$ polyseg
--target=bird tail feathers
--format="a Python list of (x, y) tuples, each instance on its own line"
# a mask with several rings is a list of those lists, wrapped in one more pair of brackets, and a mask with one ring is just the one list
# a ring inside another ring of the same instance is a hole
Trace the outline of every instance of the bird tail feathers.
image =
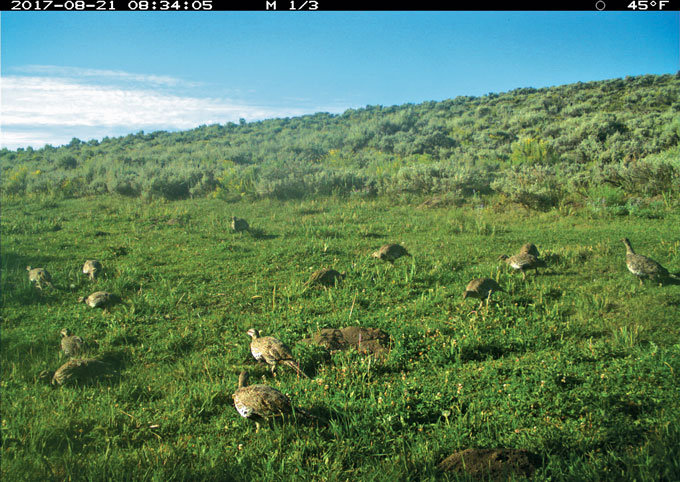
[(304, 378), (308, 378), (310, 377), (301, 370), (296, 362), (292, 360), (287, 360), (283, 362), (283, 363), (292, 368), (298, 375), (303, 377)]

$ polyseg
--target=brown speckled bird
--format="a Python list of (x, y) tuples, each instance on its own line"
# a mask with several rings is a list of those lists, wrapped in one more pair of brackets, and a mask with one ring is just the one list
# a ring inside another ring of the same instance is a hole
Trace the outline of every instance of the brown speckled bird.
[(42, 290), (43, 285), (52, 286), (50, 273), (46, 269), (42, 268), (32, 268), (31, 266), (27, 266), (26, 269), (28, 272), (29, 281), (37, 287), (37, 288)]
[(67, 328), (61, 329), (61, 340), (60, 345), (63, 352), (67, 357), (73, 357), (79, 355), (85, 345), (81, 337), (75, 335)]
[(284, 343), (275, 337), (267, 336), (261, 337), (258, 330), (251, 328), (246, 333), (252, 338), (250, 346), (253, 357), (259, 361), (264, 361), (271, 366), (271, 371), (273, 375), (277, 365), (281, 363), (293, 369), (299, 375), (308, 379), (308, 377), (299, 367), (290, 350)]
[(540, 256), (539, 252), (536, 246), (532, 243), (525, 243), (520, 249), (519, 254), (529, 254), (534, 256), (537, 258), (541, 257)]
[(463, 294), (463, 300), (469, 297), (481, 299), (480, 307), (482, 305), (484, 300), (488, 300), (492, 293), (500, 291), (501, 293), (506, 291), (494, 280), (490, 278), (478, 278), (470, 281), (467, 286)]
[(620, 239), (626, 247), (626, 264), (629, 271), (638, 277), (641, 285), (644, 277), (661, 283), (671, 277), (675, 278), (674, 276), (669, 274), (668, 270), (652, 259), (642, 255), (636, 254), (627, 238)]
[(102, 264), (97, 260), (88, 260), (84, 263), (82, 271), (84, 275), (85, 274), (89, 276), (90, 280), (94, 281), (98, 277), (101, 272), (102, 268)]
[(309, 285), (318, 284), (327, 287), (332, 287), (336, 285), (336, 282), (340, 282), (345, 276), (345, 274), (329, 268), (325, 268), (316, 271), (312, 274), (306, 284)]
[(402, 246), (398, 244), (385, 244), (378, 250), (372, 253), (372, 257), (393, 263), (397, 259), (403, 256), (411, 256), (411, 254)]
[(249, 229), (249, 225), (247, 221), (245, 219), (237, 218), (235, 216), (231, 216), (231, 227), (234, 232), (239, 232), (248, 231)]
[(544, 261), (531, 254), (525, 253), (521, 253), (511, 256), (503, 255), (498, 258), (504, 261), (515, 270), (521, 271), (524, 280), (526, 277), (526, 270), (532, 269), (536, 270), (540, 267), (545, 267), (546, 265)]
[(106, 308), (111, 305), (119, 301), (119, 297), (111, 293), (104, 291), (98, 291), (91, 294), (87, 297), (82, 297), (78, 298), (78, 303), (84, 303), (93, 308)]
[(242, 371), (239, 377), (238, 388), (232, 395), (235, 407), (240, 415), (245, 418), (252, 420), (256, 423), (256, 432), (259, 431), (261, 422), (266, 421), (275, 417), (284, 417), (293, 413), (294, 410), (288, 397), (278, 390), (267, 385), (262, 384), (248, 385), (248, 372)]
[(52, 385), (62, 385), (73, 382), (80, 382), (92, 378), (108, 374), (112, 368), (106, 363), (93, 358), (72, 358), (55, 371), (51, 381)]

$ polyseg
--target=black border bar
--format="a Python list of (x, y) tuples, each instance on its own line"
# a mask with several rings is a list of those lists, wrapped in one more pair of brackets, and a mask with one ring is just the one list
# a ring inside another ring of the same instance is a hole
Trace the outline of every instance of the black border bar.
[(486, 8), (478, 2), (429, 1), (397, 2), (390, 0), (2, 0), (2, 11), (68, 11), (72, 12), (85, 11), (113, 12), (118, 11), (173, 12), (246, 11), (291, 12), (355, 11), (367, 12), (398, 11), (475, 11), (483, 12), (514, 11), (554, 12), (565, 11), (602, 12), (623, 11), (640, 13), (666, 11), (679, 11), (680, 0), (566, 0), (546, 2), (493, 2)]

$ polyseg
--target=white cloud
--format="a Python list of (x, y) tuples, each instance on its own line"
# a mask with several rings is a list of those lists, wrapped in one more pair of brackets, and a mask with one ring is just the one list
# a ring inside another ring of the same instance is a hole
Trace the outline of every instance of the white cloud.
[(154, 84), (160, 86), (166, 86), (175, 87), (179, 86), (192, 87), (197, 87), (203, 84), (196, 82), (190, 82), (172, 77), (131, 73), (122, 71), (61, 66), (45, 65), (28, 65), (11, 68), (10, 71), (26, 75), (37, 75), (77, 80), (79, 83), (96, 81), (101, 82), (109, 82), (113, 81), (118, 82), (133, 82), (143, 84)]
[[(295, 106), (262, 106), (226, 98), (200, 96), (199, 84), (191, 84), (168, 77), (148, 76), (123, 72), (48, 66), (29, 66), (12, 71), (30, 73), (34, 75), (11, 75), (2, 77), (2, 147), (13, 148), (31, 146), (38, 149), (46, 144), (61, 145), (76, 137), (82, 140), (144, 131), (189, 129), (205, 124), (235, 122), (242, 117), (250, 121), (270, 118), (296, 116), (323, 110), (338, 112), (342, 109), (312, 109)], [(194, 96), (179, 92), (193, 86)]]

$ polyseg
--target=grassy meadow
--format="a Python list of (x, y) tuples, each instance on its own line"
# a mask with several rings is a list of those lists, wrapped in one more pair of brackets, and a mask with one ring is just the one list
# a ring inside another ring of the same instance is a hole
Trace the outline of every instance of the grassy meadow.
[[(232, 203), (210, 199), (153, 202), (105, 195), (98, 197), (49, 201), (4, 200), (2, 208), (2, 330), (1, 334), (2, 480), (268, 481), (279, 480), (466, 480), (466, 475), (438, 473), (436, 466), (451, 453), (468, 448), (523, 448), (539, 455), (543, 462), (533, 475), (534, 480), (680, 481), (680, 284), (640, 283), (625, 267), (624, 235), (638, 252), (651, 257), (676, 274), (680, 269), (680, 213), (669, 208), (649, 217), (618, 216), (581, 209), (554, 209), (543, 212), (471, 202), (461, 207), (418, 208), (420, 200), (391, 201), (386, 198), (326, 198), (291, 201), (262, 200)], [(274, 423), (255, 432), (255, 424), (240, 417), (231, 403), (239, 372), (246, 369), (254, 382), (270, 384), (290, 396), (294, 404), (318, 416), (324, 423)], [(41, 370), (54, 370), (67, 360), (59, 351), (60, 330), (67, 327), (90, 343), (89, 354), (113, 364), (118, 374), (89, 383), (54, 388), (38, 377)], [(393, 345), (384, 361), (349, 350), (328, 356), (320, 349), (299, 342), (321, 328), (350, 325), (380, 328), (390, 335)], [(267, 366), (253, 361), (246, 332), (251, 326), (286, 342), (311, 378), (304, 380), (282, 366), (273, 378)], [(535, 242), (549, 266), (524, 280), (497, 259), (500, 254), (513, 254), (527, 241)], [(463, 300), (461, 295), (469, 279), (493, 276), (507, 291), (479, 310), (477, 300)], [(312, 271), (329, 266), (348, 275), (336, 289), (318, 289), (304, 285)], [(124, 301), (107, 311), (92, 309), (75, 301), (99, 289), (119, 294)], [(389, 242), (401, 243), (414, 255), (389, 264), (370, 257), (372, 251)], [(26, 265), (49, 269), (55, 286), (39, 291), (29, 284)], [(80, 272), (85, 259), (101, 259), (105, 274), (93, 283)], [(229, 228), (231, 214), (248, 219), (252, 232), (235, 234)]]

